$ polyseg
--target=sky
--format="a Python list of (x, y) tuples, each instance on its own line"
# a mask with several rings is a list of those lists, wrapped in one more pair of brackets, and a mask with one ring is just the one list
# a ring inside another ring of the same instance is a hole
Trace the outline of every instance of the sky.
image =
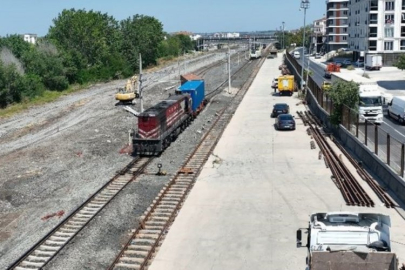
[[(46, 35), (49, 29), (53, 24), (52, 20), (64, 9), (81, 9), (98, 11), (108, 14), (118, 20), (125, 19), (136, 14), (152, 16), (161, 21), (165, 32), (187, 31), (195, 33), (259, 31), (280, 29), (283, 20), (285, 24), (285, 30), (292, 30), (304, 26), (304, 11), (299, 11), (301, 0), (186, 0), (63, 0), (0, 0), (0, 37), (9, 34), (19, 34), (30, 33), (42, 36)], [(326, 5), (324, 0), (310, 0), (310, 6), (306, 13), (306, 20), (307, 24), (321, 18), (326, 11)]]

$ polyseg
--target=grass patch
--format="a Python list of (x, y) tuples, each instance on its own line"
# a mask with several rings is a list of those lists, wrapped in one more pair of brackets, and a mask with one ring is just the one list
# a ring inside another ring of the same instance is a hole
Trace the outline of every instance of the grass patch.
[(41, 105), (53, 102), (63, 96), (76, 92), (80, 91), (92, 85), (88, 83), (81, 85), (74, 85), (70, 86), (67, 90), (59, 92), (57, 91), (52, 91), (46, 90), (42, 95), (29, 100), (24, 101), (21, 103), (10, 105), (5, 108), (0, 110), (0, 118), (4, 118), (12, 116), (16, 114), (32, 107)]

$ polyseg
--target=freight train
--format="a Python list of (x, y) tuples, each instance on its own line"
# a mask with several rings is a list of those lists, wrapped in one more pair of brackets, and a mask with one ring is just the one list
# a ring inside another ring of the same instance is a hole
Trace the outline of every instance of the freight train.
[(205, 106), (207, 102), (205, 98), (205, 86), (203, 80), (185, 81), (177, 90), (175, 94), (146, 110), (138, 115), (138, 129), (132, 140), (133, 144), (133, 155), (156, 156), (161, 154), (178, 136), (191, 122)]

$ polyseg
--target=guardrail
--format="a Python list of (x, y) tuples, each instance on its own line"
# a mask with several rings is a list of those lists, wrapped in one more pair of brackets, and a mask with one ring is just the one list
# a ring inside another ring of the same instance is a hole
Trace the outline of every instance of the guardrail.
[(359, 124), (359, 114), (354, 110), (345, 105), (342, 110), (342, 125), (353, 135), (361, 141), (364, 145), (384, 162), (392, 168), (396, 173), (402, 177), (404, 177), (405, 161), (405, 144), (395, 139), (387, 132), (378, 125), (377, 125), (366, 120), (364, 124)]

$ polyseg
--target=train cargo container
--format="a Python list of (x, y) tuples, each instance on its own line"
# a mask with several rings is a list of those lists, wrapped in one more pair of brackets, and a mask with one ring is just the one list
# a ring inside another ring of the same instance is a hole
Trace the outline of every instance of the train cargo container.
[(184, 94), (186, 93), (190, 94), (192, 101), (192, 108), (191, 108), (194, 113), (198, 113), (201, 109), (203, 106), (203, 102), (205, 98), (205, 85), (203, 80), (198, 80), (200, 81), (189, 81), (185, 83), (178, 88), (178, 93)]
[(190, 73), (182, 75), (180, 75), (181, 86), (182, 85), (189, 81), (199, 81), (203, 80), (202, 78), (194, 74)]

